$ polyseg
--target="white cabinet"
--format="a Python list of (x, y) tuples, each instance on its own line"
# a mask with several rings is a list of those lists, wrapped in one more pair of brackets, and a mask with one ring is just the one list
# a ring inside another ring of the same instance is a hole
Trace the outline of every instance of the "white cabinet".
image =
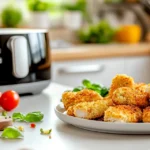
[(125, 66), (124, 58), (106, 58), (104, 59), (86, 60), (81, 61), (79, 60), (73, 61), (57, 62), (53, 62), (52, 67), (52, 79), (53, 81), (61, 84), (73, 86), (80, 86), (83, 79), (88, 79), (96, 83), (100, 83), (106, 86), (110, 86), (111, 81), (113, 77), (117, 74), (124, 73)]
[(125, 60), (125, 70), (126, 74), (127, 74), (133, 77), (135, 81), (135, 82), (139, 82), (150, 83), (150, 57), (148, 56), (143, 56), (139, 57), (139, 56), (137, 57), (126, 57)]
[(98, 83), (100, 83), (108, 87), (109, 87), (112, 79), (116, 74), (121, 74), (123, 73), (132, 76), (135, 80), (137, 82), (141, 82), (150, 83), (150, 57), (148, 56), (139, 56), (137, 57), (128, 57), (108, 58), (103, 59), (83, 60), (84, 61), (79, 60), (71, 61), (53, 62), (52, 67), (52, 80), (55, 82), (66, 85), (73, 86), (73, 87), (81, 85), (82, 80), (84, 79), (88, 79), (93, 82)]

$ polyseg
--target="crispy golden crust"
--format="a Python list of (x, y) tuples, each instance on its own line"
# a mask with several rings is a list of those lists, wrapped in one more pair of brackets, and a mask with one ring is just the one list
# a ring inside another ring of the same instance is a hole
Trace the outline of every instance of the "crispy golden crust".
[(139, 90), (145, 92), (146, 86), (146, 84), (144, 83), (135, 83), (133, 87), (135, 90)]
[(135, 106), (123, 105), (118, 105), (114, 106), (111, 106), (105, 111), (104, 116), (104, 121), (107, 122), (119, 122), (134, 123), (140, 122), (142, 119), (142, 113), (141, 109)]
[(69, 106), (72, 106), (78, 103), (83, 102), (87, 102), (99, 100), (103, 99), (103, 97), (101, 95), (94, 91), (88, 89), (84, 89), (78, 92), (64, 92), (62, 96), (62, 101), (66, 110), (67, 110)]
[(148, 95), (150, 99), (150, 84), (146, 84), (142, 83), (144, 84), (137, 84), (139, 85), (135, 87), (136, 89), (142, 91), (140, 92), (144, 92), (148, 94)]
[(133, 90), (131, 88), (127, 87), (123, 87), (116, 89), (114, 92), (112, 96), (112, 101), (113, 99), (114, 104), (119, 105), (127, 105), (134, 100), (135, 100)]
[[(103, 116), (104, 112), (112, 103), (111, 101), (107, 100), (100, 100), (96, 101), (90, 102), (85, 102), (79, 103), (73, 106), (73, 110), (71, 107), (71, 109), (67, 111), (68, 116), (69, 115), (71, 114), (73, 117), (73, 115), (80, 118), (89, 119), (95, 119)], [(70, 112), (70, 110), (72, 111), (74, 112)]]
[(146, 107), (143, 111), (143, 122), (146, 123), (150, 123), (150, 106)]
[(147, 85), (143, 84), (139, 85), (141, 84), (137, 85), (139, 86), (133, 87), (135, 97), (135, 101), (134, 105), (138, 106), (142, 108), (144, 108), (148, 106), (149, 104), (149, 95), (147, 91), (146, 92)]
[(75, 106), (70, 106), (67, 110), (67, 115), (72, 116), (74, 116), (74, 112), (73, 107)]
[(62, 101), (66, 110), (69, 108), (67, 107), (74, 105), (75, 101), (77, 97), (77, 92), (73, 92), (69, 91), (70, 92), (66, 91), (68, 92), (64, 92), (62, 96)]
[(138, 88), (122, 87), (117, 89), (116, 89), (113, 94), (112, 99), (114, 103), (114, 104), (119, 105), (133, 105), (143, 108), (147, 107), (149, 103), (148, 100), (148, 95), (141, 87), (141, 91), (139, 88), (138, 86)]
[(145, 87), (145, 92), (148, 93), (150, 99), (150, 84), (147, 84)]
[(133, 87), (134, 86), (134, 82), (133, 78), (124, 74), (119, 74), (117, 75), (113, 78), (109, 93), (110, 97), (112, 96), (114, 91), (118, 88), (123, 87)]
[(113, 98), (111, 98), (107, 96), (107, 97), (102, 98), (108, 102), (108, 104), (106, 105), (111, 106), (115, 105), (112, 99)]

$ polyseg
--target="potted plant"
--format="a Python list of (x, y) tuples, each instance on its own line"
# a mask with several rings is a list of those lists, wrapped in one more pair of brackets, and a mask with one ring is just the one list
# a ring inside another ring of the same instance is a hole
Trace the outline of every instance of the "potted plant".
[(64, 25), (68, 28), (73, 30), (77, 30), (82, 26), (83, 16), (84, 15), (86, 14), (86, 1), (84, 0), (78, 0), (74, 3), (67, 3), (63, 4), (62, 9), (63, 7), (64, 13)]
[(1, 17), (2, 21), (2, 26), (5, 27), (16, 27), (21, 23), (23, 16), (22, 18), (22, 13), (19, 8), (14, 7), (16, 6), (9, 5), (5, 7), (2, 11)]
[(31, 20), (29, 25), (31, 26), (29, 27), (38, 28), (49, 28), (50, 24), (49, 13), (50, 8), (52, 4), (51, 5), (48, 1), (40, 0), (27, 0), (27, 5), (30, 12), (30, 14)]

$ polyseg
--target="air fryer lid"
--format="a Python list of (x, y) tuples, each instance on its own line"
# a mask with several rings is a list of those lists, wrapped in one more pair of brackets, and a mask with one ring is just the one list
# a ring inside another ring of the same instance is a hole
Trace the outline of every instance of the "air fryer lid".
[(0, 35), (4, 35), (17, 34), (22, 34), (35, 33), (45, 33), (49, 31), (45, 29), (16, 29), (10, 28), (8, 29), (0, 29)]

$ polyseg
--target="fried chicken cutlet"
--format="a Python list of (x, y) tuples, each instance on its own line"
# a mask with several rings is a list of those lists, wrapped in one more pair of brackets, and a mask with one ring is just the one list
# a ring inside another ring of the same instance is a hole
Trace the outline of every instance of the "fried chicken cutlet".
[(112, 97), (113, 93), (117, 88), (124, 87), (133, 87), (134, 85), (134, 79), (131, 77), (124, 74), (119, 74), (115, 76), (112, 80), (112, 82), (109, 93), (109, 96)]
[(114, 104), (119, 105), (133, 105), (143, 108), (147, 107), (149, 103), (149, 100), (148, 93), (147, 93), (142, 90), (137, 89), (128, 87), (122, 87), (117, 89), (116, 89), (113, 94), (112, 99), (114, 103)]
[(109, 99), (107, 100), (101, 100), (89, 102), (85, 102), (79, 103), (73, 106), (70, 106), (67, 111), (67, 114), (73, 116), (86, 119), (95, 119), (103, 116), (104, 115), (104, 111), (110, 106), (112, 105), (112, 101)]
[(142, 112), (140, 108), (135, 106), (125, 105), (117, 105), (115, 106), (111, 106), (105, 111), (104, 116), (104, 121), (107, 122), (116, 122), (131, 123), (136, 123), (141, 121), (142, 119)]
[(62, 101), (66, 110), (70, 107), (68, 106), (72, 106), (74, 105), (81, 102), (88, 102), (95, 101), (103, 99), (103, 97), (99, 94), (96, 92), (92, 90), (86, 89), (84, 89), (78, 92), (69, 92), (71, 91), (67, 92), (64, 92), (62, 96)]
[(143, 111), (143, 122), (146, 123), (150, 123), (150, 106), (146, 107)]

